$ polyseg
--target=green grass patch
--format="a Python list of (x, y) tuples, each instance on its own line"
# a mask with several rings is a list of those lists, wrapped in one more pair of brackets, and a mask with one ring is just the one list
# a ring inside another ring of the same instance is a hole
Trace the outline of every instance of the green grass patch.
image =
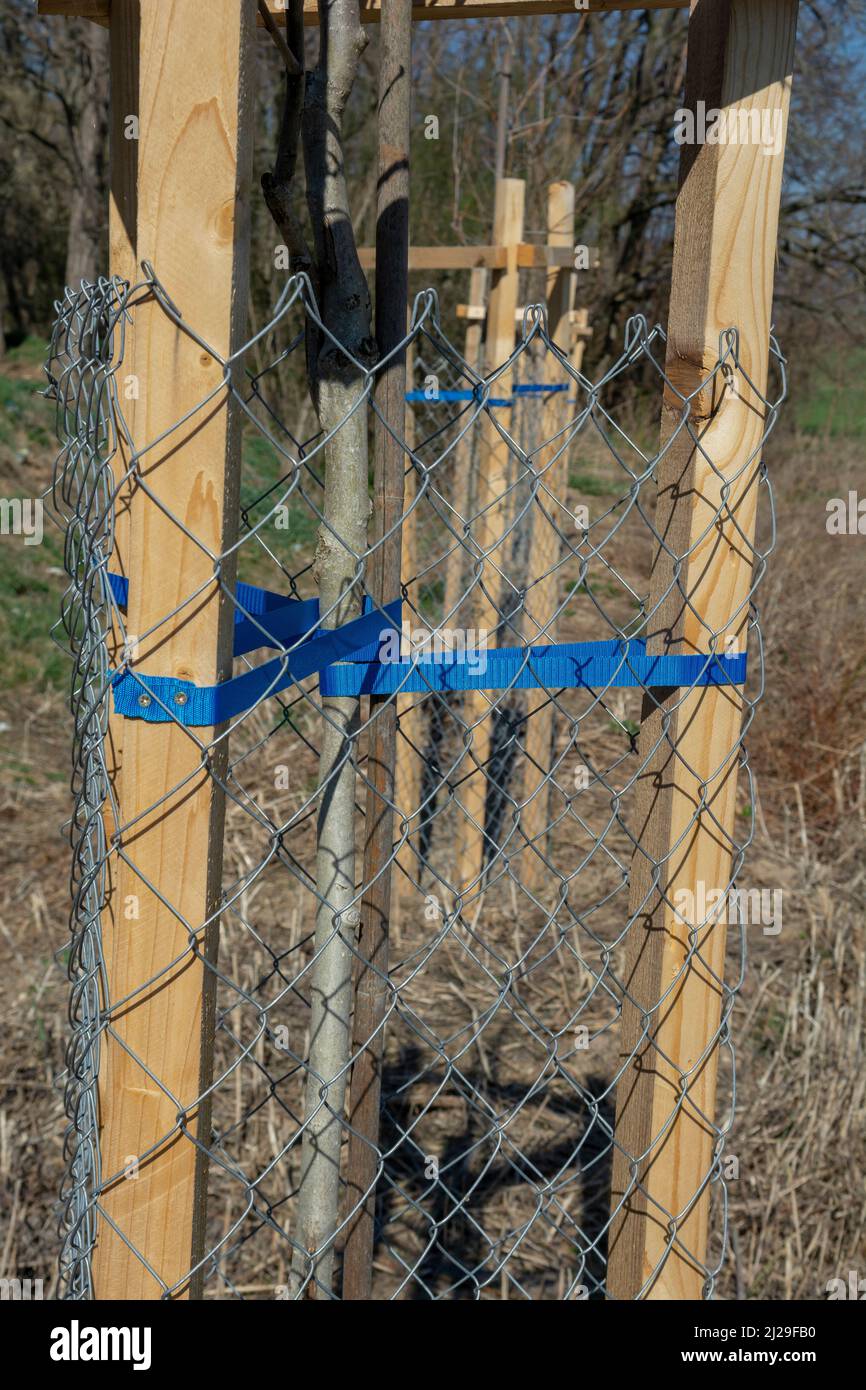
[(39, 337), (30, 335), (21, 341), (17, 346), (8, 349), (4, 361), (4, 365), (23, 366), (37, 368), (41, 368), (45, 362), (48, 350), (47, 341)]
[(42, 394), (42, 382), (0, 374), (0, 443), (12, 449), (21, 450), (30, 445), (43, 449), (52, 448), (54, 444), (53, 425), (53, 406)]
[[(310, 556), (314, 550), (319, 522), (317, 516), (296, 487), (285, 501), (281, 501), (291, 477), (292, 465), (258, 431), (249, 431), (244, 437), (242, 449), (241, 520), (242, 532), (265, 521), (258, 533), (268, 548), (290, 572), (299, 568), (299, 561), (307, 551)], [(270, 588), (280, 587), (273, 561), (254, 538), (242, 545), (239, 555), (239, 576), (246, 581)], [(303, 473), (299, 483), (311, 489), (316, 485)]]
[(571, 489), (584, 495), (600, 497), (612, 497), (621, 495), (621, 489), (617, 488), (611, 481), (586, 472), (576, 472), (569, 475), (569, 485)]
[(860, 348), (829, 354), (826, 360), (816, 367), (804, 390), (794, 402), (793, 408), (797, 427), (804, 433), (829, 437), (866, 438), (866, 393), (863, 389), (863, 380), (866, 373), (866, 349)]
[(69, 674), (69, 661), (50, 638), (50, 631), (60, 617), (60, 598), (64, 583), (64, 576), (45, 573), (49, 567), (62, 568), (62, 558), (59, 536), (47, 530), (40, 546), (26, 546), (22, 536), (9, 535), (0, 537), (0, 636), (4, 657), (0, 670), (0, 688), (8, 691), (34, 684), (40, 687), (65, 688)]

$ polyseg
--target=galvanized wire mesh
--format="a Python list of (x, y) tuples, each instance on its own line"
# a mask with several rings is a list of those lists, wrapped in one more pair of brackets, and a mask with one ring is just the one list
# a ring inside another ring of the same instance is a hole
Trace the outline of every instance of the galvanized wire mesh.
[[(386, 1299), (575, 1298), (605, 1295), (616, 1084), (627, 1063), (619, 1049), (632, 863), (642, 689), (598, 688), (399, 694), (391, 920), (373, 1259), (373, 1296)], [(406, 341), (410, 374), (405, 434), (405, 503), (401, 528), (404, 651), (418, 656), (469, 631), (468, 648), (642, 636), (649, 630), (648, 579), (656, 547), (657, 403), (664, 385), (664, 331), (633, 317), (620, 356), (592, 382), (551, 342), (543, 306), (527, 310), (512, 360), (485, 376), (443, 333), (434, 292), (417, 297)], [(304, 1250), (296, 1231), (303, 1137), (309, 1123), (310, 1018), (316, 891), (317, 750), (324, 714), (314, 678), (259, 701), (227, 729), (205, 731), (201, 762), (226, 799), (219, 955), (204, 962), (216, 985), (211, 1133), (197, 1138), (189, 1121), (201, 1097), (181, 1096), (173, 1134), (148, 1135), (139, 1163), (172, 1137), (209, 1153), (207, 1223), (200, 1269), (205, 1297), (338, 1297), (341, 1250), (356, 1207), (342, 1168), (334, 1282), (321, 1276), (323, 1249)], [(103, 949), (102, 918), (113, 875), (136, 863), (107, 748), (112, 670), (135, 670), (135, 647), (111, 584), (115, 500), (123, 484), (139, 477), (147, 441), (131, 437), (122, 390), (125, 337), (142, 301), (156, 302), (183, 332), (194, 332), (153, 275), (136, 288), (109, 279), (66, 295), (59, 307), (47, 370), (61, 439), (53, 496), (67, 536), (63, 633), (73, 658), (72, 705), (75, 729), (68, 1128), (61, 1273), (68, 1298), (92, 1297), (91, 1258), (110, 1191), (123, 1174), (106, 1172), (100, 1156), (99, 1078), (118, 1010)], [(288, 283), (269, 323), (226, 368), (219, 396), (242, 417), (238, 579), (300, 598), (315, 597), (314, 548), (323, 517), (323, 440), (305, 387), (304, 340), (318, 309), (302, 276)], [(711, 1249), (701, 1266), (709, 1295), (726, 1249), (722, 1162), (735, 1091), (729, 1020), (743, 966), (744, 924), (731, 931), (719, 1026), (706, 1045), (720, 1054), (720, 1114), (709, 1116), (713, 1157), (700, 1182), (714, 1190)], [(365, 896), (362, 851), (369, 729), (383, 707), (365, 699), (346, 754), (356, 775), (356, 907)], [(755, 550), (747, 605), (752, 663), (742, 725), (747, 731), (761, 687), (760, 644), (753, 599), (769, 544)], [(318, 1102), (349, 1135), (342, 1096), (358, 1047), (337, 1075), (318, 1076)], [(738, 367), (736, 332), (724, 336), (712, 380)], [(771, 517), (769, 485), (758, 449), (744, 463)], [(334, 912), (333, 931), (359, 956), (352, 912)], [(497, 496), (480, 494), (486, 452), (501, 463)], [(358, 406), (375, 422), (374, 369), (364, 373)], [(237, 603), (222, 555), (214, 556), (212, 584)], [(734, 884), (750, 832), (729, 844)], [(355, 581), (364, 592), (373, 547), (357, 557)], [(190, 956), (199, 952), (205, 921), (187, 923)], [(149, 1264), (155, 1295), (180, 1291)], [(699, 958), (714, 923), (706, 913), (692, 951)], [(682, 401), (681, 428), (697, 435), (690, 399)], [(784, 392), (766, 403), (765, 438)], [(236, 674), (263, 659), (252, 652), (234, 661)], [(210, 754), (228, 740), (226, 772)], [(748, 770), (742, 742), (726, 752)], [(674, 1244), (679, 1213), (667, 1213)]]

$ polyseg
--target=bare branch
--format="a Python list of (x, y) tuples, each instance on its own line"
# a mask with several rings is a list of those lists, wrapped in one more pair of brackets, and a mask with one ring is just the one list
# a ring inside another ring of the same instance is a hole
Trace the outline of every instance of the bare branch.
[[(286, 12), (287, 44), (281, 40), (293, 62), (293, 70), (286, 66), (286, 88), (278, 148), (273, 170), (262, 175), (261, 185), (267, 206), (289, 251), (291, 273), (305, 272), (310, 276), (317, 290), (315, 270), (298, 209), (299, 196), (295, 184), (295, 178), (305, 92), (303, 29), (303, 0), (291, 0)], [(293, 56), (289, 44), (300, 57)]]
[[(265, 25), (283, 59), (287, 73), (291, 77), (299, 77), (303, 71), (303, 50), (301, 50), (302, 55), (301, 62), (295, 57), (285, 40), (271, 14), (266, 0), (258, 0), (258, 9)], [(287, 26), (289, 16), (287, 10)]]

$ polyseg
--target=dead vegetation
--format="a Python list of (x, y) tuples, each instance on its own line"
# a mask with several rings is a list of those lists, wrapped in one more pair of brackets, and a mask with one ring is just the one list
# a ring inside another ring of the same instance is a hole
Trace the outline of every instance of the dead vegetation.
[[(569, 880), (568, 907), (541, 936), (545, 915), (520, 893), (519, 859), (441, 944), (442, 920), (424, 913), (442, 889), (429, 872), (404, 899), (394, 941), (400, 1004), (388, 1025), (383, 1181), (375, 1272), (378, 1298), (564, 1298), (600, 1277), (608, 1187), (607, 1127), (612, 1123), (613, 1010), (603, 991), (592, 992), (624, 906), (622, 837), (605, 837), (612, 859), (593, 851), (605, 800), (590, 801), (582, 829), (568, 809), (575, 751), (564, 747), (554, 800), (553, 874), (543, 889), (548, 908)], [(866, 722), (859, 648), (866, 564), (856, 538), (829, 537), (824, 527), (828, 442), (788, 434), (775, 437), (766, 454), (778, 497), (780, 542), (759, 601), (766, 641), (767, 692), (748, 740), (757, 793), (740, 807), (744, 836), (755, 829), (742, 885), (783, 890), (784, 919), (778, 936), (747, 928), (748, 971), (732, 1020), (737, 1059), (737, 1117), (727, 1149), (740, 1163), (729, 1183), (729, 1244), (718, 1296), (822, 1299), (827, 1281), (857, 1267), (866, 1219), (863, 1036), (866, 797)], [(297, 1176), (308, 997), (298, 967), (310, 960), (312, 897), (297, 879), (312, 868), (313, 814), (305, 806), (315, 787), (315, 715), (298, 705), (274, 733), (270, 716), (256, 714), (235, 744), (225, 877), (232, 903), (223, 925), (221, 966), (239, 989), (224, 988), (217, 1066), (225, 1071), (213, 1118), (221, 1143), (211, 1182), (210, 1235), (222, 1252), (207, 1281), (207, 1297), (271, 1298), (288, 1280), (292, 1199)], [(0, 706), (4, 771), (1, 911), (5, 1012), (0, 1134), (3, 1270), (54, 1282), (56, 1194), (62, 1178), (62, 1108), (56, 1083), (65, 1039), (68, 849), (58, 831), (66, 813), (67, 724), (61, 690), (6, 691)], [(585, 735), (595, 760), (627, 777), (631, 697), (614, 708), (594, 712)], [(424, 844), (424, 854), (445, 879), (457, 821), (441, 796)], [(576, 473), (571, 504), (613, 484), (592, 451)], [(834, 439), (834, 491), (856, 485), (857, 446)], [(456, 737), (443, 704), (436, 756), (444, 767)], [(570, 1031), (580, 1008), (594, 1038), (589, 1052), (576, 1051)], [(591, 635), (585, 607), (575, 606), (563, 638)], [(622, 537), (623, 573), (640, 571), (644, 558)], [(275, 786), (275, 767), (291, 767), (289, 788)], [(437, 1186), (424, 1173), (431, 1157), (444, 1181)], [(44, 477), (46, 454), (26, 466)], [(575, 1260), (577, 1229), (588, 1260)], [(623, 618), (621, 593), (606, 597)], [(288, 1050), (272, 1034), (285, 1026)], [(508, 804), (499, 832), (507, 842)]]

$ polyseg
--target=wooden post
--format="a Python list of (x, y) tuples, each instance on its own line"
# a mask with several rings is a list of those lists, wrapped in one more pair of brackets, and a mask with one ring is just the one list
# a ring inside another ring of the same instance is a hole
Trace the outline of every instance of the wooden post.
[[(377, 217), (376, 337), (381, 359), (389, 359), (375, 382), (377, 405), (373, 529), (375, 547), (370, 562), (370, 596), (383, 607), (399, 594), (401, 561), (400, 519), (403, 512), (406, 351), (394, 351), (405, 337), (408, 290), (410, 110), (412, 0), (383, 0), (378, 113), (379, 175)], [(369, 1300), (371, 1295), (384, 1024), (388, 1001), (389, 935), (393, 843), (397, 711), (396, 698), (371, 696), (363, 879), (366, 889), (362, 902), (356, 963), (352, 1069), (346, 1183), (350, 1208), (343, 1265), (343, 1297), (347, 1300)]]
[[(768, 377), (769, 332), (781, 184), (798, 0), (695, 0), (690, 17), (685, 106), (766, 113), (778, 138), (772, 151), (756, 142), (683, 146), (676, 221), (666, 374), (684, 396), (697, 391), (691, 418), (702, 448), (694, 448), (685, 430), (673, 441), (660, 466), (657, 527), (666, 544), (655, 554), (650, 611), (659, 603), (649, 648), (706, 652), (714, 635), (719, 649), (745, 640), (745, 603), (751, 582), (759, 449), (765, 414), (761, 399)], [(715, 1098), (725, 945), (724, 913), (684, 913), (681, 904), (729, 887), (742, 700), (735, 687), (659, 693), (645, 699), (636, 828), (640, 840), (633, 860), (622, 1029), (622, 1076), (618, 1085), (608, 1291), (615, 1298), (693, 1299), (700, 1297), (707, 1249), (708, 1179), (713, 1163)], [(720, 332), (738, 328), (740, 369), (699, 391), (718, 358)], [(681, 416), (680, 398), (666, 389), (661, 438), (668, 441)]]
[[(492, 637), (498, 622), (501, 584), (497, 573), (506, 565), (507, 553), (505, 514), (510, 467), (510, 449), (489, 418), (484, 417), (481, 430), (475, 501), (474, 553), (484, 555), (483, 568), (467, 607), (472, 616), (470, 625), (477, 631), (485, 628)], [(465, 813), (465, 823), (455, 831), (459, 841), (455, 888), (462, 894), (477, 887), (484, 865), (484, 829), (488, 763), (491, 749), (491, 698), (483, 691), (466, 692), (463, 705), (464, 738), (469, 746), (463, 761), (464, 777), (456, 796)], [(496, 183), (493, 242), (508, 249), (506, 268), (492, 273), (485, 342), (485, 373), (489, 374), (512, 356), (515, 339), (515, 312), (518, 304), (519, 278), (517, 247), (523, 236), (525, 185), (520, 179), (505, 178)], [(499, 376), (490, 393), (497, 399), (511, 396), (512, 372)], [(499, 408), (500, 418), (507, 429), (512, 414), (511, 408)]]
[[(428, 717), (422, 695), (399, 695), (397, 705), (399, 733), (395, 786), (395, 804), (400, 815), (412, 814), (419, 805), (423, 774), (423, 760), (415, 749), (421, 746)], [(409, 510), (417, 495), (417, 476), (413, 468), (408, 467), (410, 454), (415, 450), (416, 436), (414, 407), (407, 405), (405, 411), (404, 436), (406, 447), (404, 462), (404, 519), (402, 529), (402, 582), (413, 578), (418, 573), (418, 507)], [(393, 877), (395, 913), (391, 934), (398, 948), (403, 905), (407, 902), (414, 903), (413, 885), (417, 876), (417, 858), (410, 839), (397, 851), (398, 872)], [(407, 351), (406, 377), (407, 389), (413, 389), (414, 375), (413, 363), (414, 353), (411, 343)], [(407, 659), (411, 654), (409, 642), (401, 635), (401, 655)]]
[[(535, 463), (546, 492), (540, 492), (532, 528), (531, 563), (526, 609), (528, 621), (525, 639), (527, 643), (555, 643), (555, 617), (559, 603), (561, 543), (558, 533), (542, 513), (548, 512), (561, 530), (562, 512), (554, 499), (564, 500), (568, 484), (569, 452), (558, 438), (551, 447), (541, 450)], [(545, 691), (528, 691), (526, 705), (525, 753), (521, 826), (530, 846), (522, 850), (519, 879), (527, 890), (535, 893), (546, 874), (543, 858), (548, 821), (550, 764), (553, 732), (553, 706)], [(565, 268), (548, 270), (546, 293), (550, 339), (567, 355), (571, 339), (575, 283), (575, 271)], [(551, 184), (548, 191), (547, 245), (574, 247), (574, 186), (566, 181)], [(554, 438), (569, 420), (568, 393), (551, 395), (539, 412), (543, 439)], [(544, 370), (550, 371), (554, 361), (544, 358)]]
[[(405, 812), (411, 812), (419, 807), (423, 784), (423, 758), (412, 750), (420, 746), (429, 722), (422, 695), (400, 696), (400, 726), (405, 738), (397, 768), (397, 805)], [(448, 628), (461, 625), (466, 614), (461, 612), (461, 598), (466, 584), (466, 548), (449, 537), (452, 548), (445, 561), (445, 579), (442, 622)], [(450, 491), (458, 517), (452, 524), (458, 532), (469, 515), (471, 491), (472, 429), (463, 435), (454, 452)], [(403, 576), (415, 575), (418, 569), (417, 530), (417, 509), (407, 517), (403, 530)], [(400, 902), (407, 899), (417, 875), (417, 857), (408, 842), (398, 853), (401, 870), (395, 879)], [(474, 371), (479, 369), (483, 322), (470, 319), (465, 336), (464, 358)], [(484, 302), (487, 273), (483, 267), (475, 267), (470, 274), (470, 304), (477, 305)], [(415, 431), (413, 410), (407, 412), (407, 448), (414, 448)], [(408, 473), (406, 506), (414, 499), (416, 484), (415, 473)], [(408, 657), (410, 653), (407, 642), (403, 654)]]
[[(128, 138), (128, 117), (138, 117), (138, 85), (139, 41), (137, 0), (116, 0), (110, 34), (110, 158), (109, 273), (134, 285), (137, 277), (137, 208), (138, 140)], [(128, 930), (120, 909), (120, 862), (115, 848), (120, 827), (118, 813), (123, 801), (121, 784), (124, 720), (110, 708), (103, 751), (108, 787), (102, 815), (106, 849), (103, 904), (100, 923), (104, 959), (113, 958), (116, 930)], [(132, 460), (126, 437), (120, 432), (112, 465), (115, 491), (111, 569), (128, 579), (130, 482), (126, 479)], [(126, 336), (124, 361), (118, 374), (126, 425), (134, 439), (134, 402), (121, 387), (134, 373), (132, 334)], [(111, 668), (118, 669), (124, 658), (123, 628), (115, 621), (109, 638), (108, 651)], [(105, 1066), (98, 1079), (100, 1106), (104, 1113)]]
[[(459, 533), (468, 518), (471, 501), (471, 481), (474, 426), (464, 433), (454, 454), (452, 494), (457, 517), (451, 524)], [(452, 541), (446, 565), (443, 619), (447, 626), (460, 625), (461, 599), (466, 587), (467, 553), (465, 545)], [(475, 372), (479, 371), (484, 318), (478, 319), (469, 318), (465, 335), (464, 358), (469, 367)], [(487, 272), (483, 267), (472, 269), (470, 276), (469, 307), (483, 306), (486, 300)]]
[[(203, 1253), (206, 1162), (193, 1140), (209, 1140), (209, 1114), (195, 1102), (210, 1080), (214, 976), (205, 963), (216, 951), (224, 804), (216, 782), (225, 766), (225, 741), (206, 755), (217, 731), (129, 720), (123, 731), (123, 842), (119, 892), (123, 909), (105, 962), (112, 1016), (103, 1040), (100, 1073), (102, 1192), (93, 1271), (96, 1298), (145, 1299), (196, 1292), (190, 1272)], [(140, 77), (137, 254), (150, 260), (167, 291), (197, 332), (225, 358), (242, 344), (245, 326), (252, 131), (251, 88), (255, 0), (212, 0), (204, 23), (197, 8), (140, 0)], [(236, 524), (239, 465), (239, 422), (223, 391), (182, 425), (175, 423), (220, 385), (222, 365), (177, 328), (155, 300), (137, 307), (130, 332), (140, 389), (135, 415), (137, 448), (173, 432), (139, 459), (140, 476), (176, 521), (137, 486), (130, 505), (128, 632), (140, 635), (135, 670), (209, 684), (230, 675), (233, 614), (214, 579), (214, 563), (203, 548), (219, 556), (231, 541)], [(202, 585), (197, 601), (170, 617)]]

